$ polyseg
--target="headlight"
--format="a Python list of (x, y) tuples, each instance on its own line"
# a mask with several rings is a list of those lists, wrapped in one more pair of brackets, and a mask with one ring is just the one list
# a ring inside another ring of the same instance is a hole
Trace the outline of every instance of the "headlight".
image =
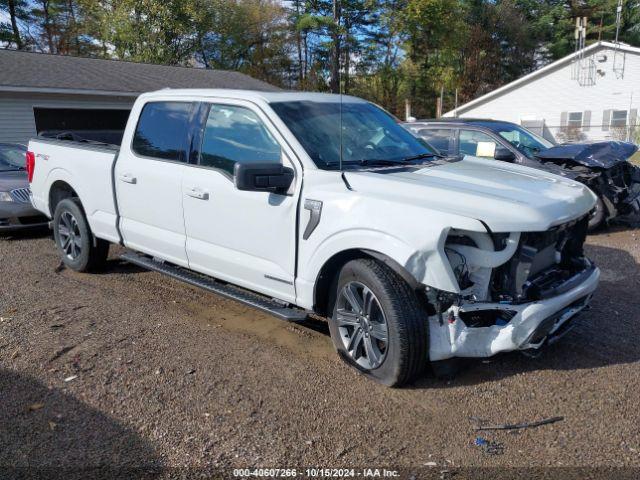
[(6, 192), (0, 191), (0, 202), (12, 202), (14, 201), (9, 192)]

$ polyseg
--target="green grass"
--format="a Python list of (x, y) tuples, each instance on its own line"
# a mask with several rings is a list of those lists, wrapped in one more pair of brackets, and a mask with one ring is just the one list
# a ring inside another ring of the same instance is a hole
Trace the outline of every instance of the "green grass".
[(640, 166), (640, 151), (639, 151), (631, 157), (630, 161), (635, 164)]

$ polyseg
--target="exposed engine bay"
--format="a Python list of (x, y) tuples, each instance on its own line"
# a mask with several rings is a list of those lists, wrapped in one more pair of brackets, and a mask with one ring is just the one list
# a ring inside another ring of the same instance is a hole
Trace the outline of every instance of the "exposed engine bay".
[(451, 230), (443, 248), (460, 287), (459, 295), (427, 288), (427, 297), (433, 309), (430, 316), (431, 360), (439, 360), (456, 356), (479, 357), (492, 355), (501, 351), (536, 349), (567, 330), (567, 320), (586, 306), (597, 283), (599, 271), (584, 255), (583, 247), (588, 227), (588, 216), (554, 227), (547, 231), (504, 234), (494, 234)]

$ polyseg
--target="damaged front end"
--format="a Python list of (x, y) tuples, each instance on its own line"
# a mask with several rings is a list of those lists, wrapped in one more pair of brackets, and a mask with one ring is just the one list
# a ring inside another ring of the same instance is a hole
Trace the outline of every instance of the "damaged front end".
[(602, 201), (606, 212), (604, 220), (608, 220), (620, 217), (640, 214), (640, 168), (632, 164), (627, 160), (639, 149), (635, 145), (624, 142), (609, 141), (586, 144), (570, 144), (557, 146), (536, 154), (536, 158), (546, 170), (581, 182), (595, 192)]
[(547, 231), (504, 234), (494, 234), (451, 230), (443, 249), (460, 287), (460, 293), (455, 294), (427, 287), (426, 294), (432, 309), (430, 313), (430, 360), (435, 361), (455, 357), (486, 357), (504, 351), (539, 349), (542, 345), (558, 338), (570, 328), (570, 319), (587, 305), (598, 283), (599, 271), (584, 255), (583, 246), (586, 237), (588, 217), (554, 227)]
[(627, 162), (621, 162), (608, 169), (601, 169), (594, 171), (586, 172), (575, 178), (590, 187), (602, 200), (607, 210), (607, 219), (613, 219), (619, 217), (640, 214), (640, 168)]

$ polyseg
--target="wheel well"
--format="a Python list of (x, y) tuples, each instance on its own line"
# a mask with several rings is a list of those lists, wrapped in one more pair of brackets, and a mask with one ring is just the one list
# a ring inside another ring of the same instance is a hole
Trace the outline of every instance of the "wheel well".
[(49, 192), (49, 208), (52, 218), (54, 214), (58, 203), (62, 200), (68, 198), (78, 198), (78, 195), (72, 187), (65, 182), (60, 180), (53, 183)]
[(332, 285), (337, 275), (345, 264), (352, 260), (366, 258), (372, 258), (377, 260), (386, 265), (404, 279), (415, 291), (422, 286), (412, 277), (410, 273), (399, 264), (389, 257), (381, 253), (372, 250), (350, 249), (338, 253), (332, 257), (323, 265), (317, 278), (314, 289), (314, 305), (313, 309), (318, 315), (325, 316), (329, 315), (332, 309), (330, 302)]

